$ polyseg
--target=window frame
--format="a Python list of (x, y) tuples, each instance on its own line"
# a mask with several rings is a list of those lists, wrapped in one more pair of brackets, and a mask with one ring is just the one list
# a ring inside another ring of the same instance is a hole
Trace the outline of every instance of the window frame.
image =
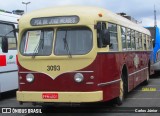
[[(48, 56), (52, 55), (53, 47), (54, 38), (55, 30), (54, 28), (35, 28), (37, 29), (33, 29), (25, 30), (22, 35), (21, 38), (19, 47), (19, 51), (21, 55), (26, 56), (34, 56), (34, 54), (34, 53), (29, 54), (25, 54), (21, 49), (22, 40), (25, 34), (29, 31), (36, 31), (40, 30), (41, 32), (44, 31), (42, 32), (47, 31), (52, 31), (53, 32), (53, 36), (52, 40), (51, 44), (52, 42), (51, 46), (51, 50), (50, 54), (46, 55), (42, 55), (36, 54), (35, 56)], [(23, 48), (23, 50), (24, 50), (24, 49)]]

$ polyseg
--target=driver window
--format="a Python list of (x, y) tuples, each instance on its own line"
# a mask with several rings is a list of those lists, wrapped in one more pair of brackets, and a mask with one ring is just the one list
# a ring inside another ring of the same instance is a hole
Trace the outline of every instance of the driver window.
[(117, 25), (116, 24), (108, 23), (108, 29), (110, 33), (110, 44), (111, 42), (110, 46), (110, 50), (113, 51), (118, 51), (118, 42), (117, 29)]

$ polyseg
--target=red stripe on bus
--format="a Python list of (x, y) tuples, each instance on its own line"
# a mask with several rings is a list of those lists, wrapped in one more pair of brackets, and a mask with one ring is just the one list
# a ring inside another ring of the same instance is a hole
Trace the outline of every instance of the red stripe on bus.
[(0, 55), (0, 66), (6, 66), (6, 56), (4, 55)]

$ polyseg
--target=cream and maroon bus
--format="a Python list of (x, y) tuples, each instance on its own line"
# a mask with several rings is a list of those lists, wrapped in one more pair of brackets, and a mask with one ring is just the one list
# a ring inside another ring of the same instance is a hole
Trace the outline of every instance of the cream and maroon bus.
[(102, 102), (115, 99), (119, 105), (122, 103), (124, 96), (138, 85), (143, 82), (147, 83), (149, 79), (149, 75), (151, 74), (151, 67), (150, 54), (152, 50), (151, 44), (150, 32), (146, 29), (124, 18), (105, 9), (94, 7), (72, 6), (65, 6), (61, 7), (50, 8), (34, 11), (23, 16), (19, 21), (18, 57), (19, 69), (19, 89), (17, 92), (17, 100), (21, 103), (25, 103), (29, 102), (34, 103), (79, 103)]

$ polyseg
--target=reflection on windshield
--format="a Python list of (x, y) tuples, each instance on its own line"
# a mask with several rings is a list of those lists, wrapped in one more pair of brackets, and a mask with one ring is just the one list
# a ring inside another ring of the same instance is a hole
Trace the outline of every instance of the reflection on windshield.
[[(75, 28), (75, 27), (73, 28), (61, 28), (57, 30), (56, 38), (55, 49), (55, 55), (68, 55), (68, 50), (69, 50), (70, 54), (73, 55), (78, 55), (87, 54), (92, 48), (93, 41), (92, 38), (92, 34), (91, 30), (87, 29), (89, 28), (83, 27), (79, 27)], [(64, 42), (64, 38), (66, 39), (67, 43), (67, 47), (68, 47), (66, 51), (66, 42)], [(65, 36), (67, 32), (67, 36), (65, 37)]]
[(70, 58), (72, 58), (72, 56), (70, 50), (68, 46), (67, 37), (67, 29), (66, 31), (64, 39), (63, 37), (64, 45), (64, 49), (66, 49)]
[(24, 35), (21, 41), (21, 43), (20, 50), (23, 55), (28, 55), (33, 56), (37, 55), (40, 56), (38, 55), (43, 56), (47, 56), (51, 54), (52, 50), (52, 46), (53, 42), (52, 44), (53, 38), (53, 30), (35, 30), (33, 31), (27, 31)]

